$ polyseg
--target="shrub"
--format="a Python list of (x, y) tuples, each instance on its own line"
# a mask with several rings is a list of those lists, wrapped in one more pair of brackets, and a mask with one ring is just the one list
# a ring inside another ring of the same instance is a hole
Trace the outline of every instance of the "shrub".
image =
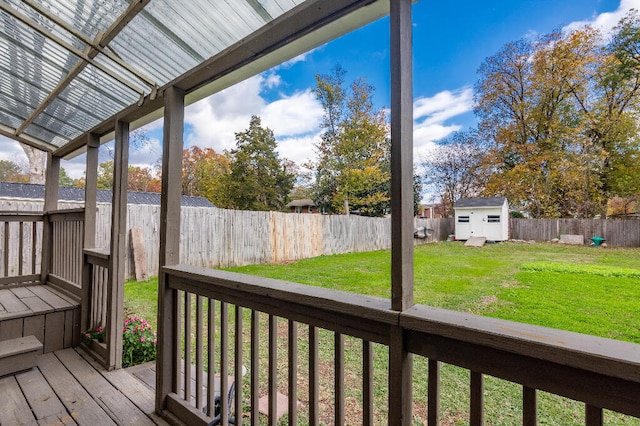
[[(131, 315), (124, 320), (124, 325), (122, 329), (123, 335), (123, 344), (122, 363), (123, 367), (127, 367), (155, 360), (156, 356), (157, 337), (151, 326), (146, 320)], [(101, 325), (93, 329), (89, 330), (84, 333), (84, 338), (88, 341), (95, 340), (101, 343), (105, 343), (105, 331)]]
[(123, 330), (123, 367), (135, 365), (155, 360), (156, 356), (156, 347), (157, 343), (156, 332), (152, 330), (151, 326), (146, 320), (133, 316), (125, 318)]

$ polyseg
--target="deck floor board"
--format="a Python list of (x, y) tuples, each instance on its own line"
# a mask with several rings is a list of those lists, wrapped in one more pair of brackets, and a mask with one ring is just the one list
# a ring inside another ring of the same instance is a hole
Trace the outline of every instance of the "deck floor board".
[(116, 425), (168, 425), (165, 421), (154, 413), (155, 392), (125, 370), (106, 371), (98, 364), (94, 362), (80, 349), (70, 348), (42, 355), (38, 358), (38, 366), (34, 369), (11, 376), (0, 378), (0, 424), (77, 425), (81, 426)]

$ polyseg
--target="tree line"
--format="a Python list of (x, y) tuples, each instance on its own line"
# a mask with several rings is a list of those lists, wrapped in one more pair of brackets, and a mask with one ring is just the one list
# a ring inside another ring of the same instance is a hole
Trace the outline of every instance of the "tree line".
[(612, 213), (624, 205), (624, 211), (640, 199), (640, 140), (638, 136), (640, 89), (640, 20), (637, 12), (633, 11), (621, 19), (608, 36), (589, 26), (567, 32), (559, 31), (532, 39), (527, 38), (506, 44), (500, 51), (484, 60), (478, 69), (479, 78), (474, 88), (474, 110), (479, 123), (477, 128), (454, 134), (440, 142), (437, 147), (424, 158), (425, 184), (448, 205), (461, 197), (480, 196), (506, 196), (511, 204), (534, 217), (593, 217)]

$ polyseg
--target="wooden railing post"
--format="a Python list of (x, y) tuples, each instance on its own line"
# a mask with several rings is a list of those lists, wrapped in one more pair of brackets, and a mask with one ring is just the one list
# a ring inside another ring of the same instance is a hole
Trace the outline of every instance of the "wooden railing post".
[[(98, 136), (94, 134), (89, 134), (87, 142), (86, 165), (85, 190), (85, 203), (84, 234), (83, 249), (90, 249), (95, 248), (96, 219), (97, 199), (97, 174), (99, 145), (100, 145)], [(91, 301), (93, 266), (87, 262), (86, 255), (83, 254), (82, 281), (81, 316), (81, 332), (90, 328), (90, 311)]]
[(45, 284), (51, 267), (52, 241), (52, 227), (46, 214), (47, 211), (57, 210), (59, 183), (60, 157), (56, 157), (49, 153), (47, 157), (47, 165), (45, 187), (45, 197), (43, 209), (45, 213), (43, 220), (42, 250), (41, 263), (41, 282)]
[(112, 214), (110, 247), (107, 310), (108, 314), (106, 323), (108, 364), (109, 369), (120, 368), (122, 364), (122, 333), (123, 317), (125, 244), (126, 228), (127, 198), (128, 164), (129, 146), (129, 123), (117, 120), (115, 128), (115, 142), (112, 208)]
[(178, 349), (175, 342), (177, 333), (176, 326), (178, 308), (177, 303), (177, 292), (169, 288), (165, 275), (162, 270), (163, 266), (179, 264), (180, 220), (183, 136), (184, 126), (184, 91), (174, 87), (169, 87), (165, 92), (165, 102), (162, 169), (162, 187), (160, 225), (160, 240), (158, 286), (158, 338), (156, 368), (156, 410), (161, 411), (165, 409), (168, 394), (176, 389), (176, 376), (173, 371), (179, 367), (174, 365)]
[[(397, 0), (390, 2), (391, 122), (391, 214), (392, 218), (391, 281), (391, 301), (393, 310), (401, 312), (413, 306), (413, 255), (413, 114), (412, 83), (412, 0)], [(412, 420), (412, 358), (406, 347), (403, 329), (399, 326), (391, 326), (391, 339), (389, 363), (389, 425), (410, 425)]]

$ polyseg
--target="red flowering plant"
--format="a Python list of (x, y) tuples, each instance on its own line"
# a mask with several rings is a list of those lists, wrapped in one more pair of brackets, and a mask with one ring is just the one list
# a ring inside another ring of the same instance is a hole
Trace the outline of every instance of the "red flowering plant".
[(87, 330), (84, 334), (84, 336), (85, 340), (89, 343), (90, 341), (95, 340), (101, 343), (105, 343), (105, 331), (102, 326), (99, 326), (94, 329)]
[[(144, 319), (134, 316), (129, 316), (124, 321), (124, 325), (122, 329), (123, 339), (122, 367), (126, 367), (143, 363), (155, 360), (156, 356), (156, 349), (157, 341), (156, 332), (152, 330), (151, 325)], [(84, 334), (85, 340), (89, 343), (93, 340), (101, 343), (105, 343), (105, 330), (101, 325), (93, 329), (87, 330)]]
[(155, 360), (156, 356), (157, 337), (151, 326), (146, 320), (134, 316), (130, 316), (124, 320), (123, 335), (123, 357), (122, 361), (123, 367), (135, 365)]

